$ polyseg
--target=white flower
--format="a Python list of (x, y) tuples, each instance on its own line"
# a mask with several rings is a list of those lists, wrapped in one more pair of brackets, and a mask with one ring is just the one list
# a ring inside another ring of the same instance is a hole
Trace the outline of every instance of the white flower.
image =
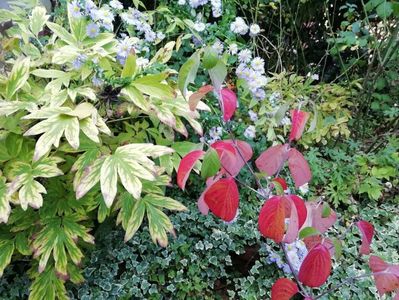
[(291, 119), (289, 117), (285, 116), (281, 121), (281, 123), (280, 121), (281, 125), (291, 125)]
[(197, 22), (194, 23), (194, 29), (199, 32), (200, 32), (204, 31), (206, 27), (205, 23), (197, 21)]
[(149, 60), (145, 58), (141, 57), (139, 57), (138, 59), (137, 57), (136, 63), (138, 67), (144, 67), (148, 65), (149, 64)]
[(229, 51), (231, 55), (236, 55), (238, 51), (238, 45), (235, 43), (231, 44), (229, 47)]
[(216, 40), (214, 44), (212, 45), (212, 49), (213, 49), (218, 53), (216, 54), (221, 55), (223, 53), (224, 47), (223, 43), (219, 40)]
[(307, 77), (309, 77), (313, 80), (319, 80), (319, 75), (317, 74), (311, 74), (309, 71), (307, 74)]
[(212, 13), (213, 17), (217, 18), (221, 16), (222, 14), (222, 1), (220, 0), (211, 0), (212, 9)]
[(244, 49), (240, 51), (238, 55), (238, 60), (243, 63), (249, 63), (250, 59), (251, 61), (252, 55), (251, 51), (247, 49)]
[(263, 59), (259, 57), (255, 57), (252, 61), (251, 64), (252, 68), (256, 71), (263, 73), (264, 73), (264, 61)]
[(393, 186), (391, 182), (387, 182), (386, 181), (385, 186), (387, 189), (392, 189), (392, 185)]
[(236, 17), (235, 21), (230, 24), (230, 30), (235, 33), (237, 34), (244, 35), (248, 32), (249, 28), (247, 24), (245, 23), (244, 19), (240, 17)]
[(251, 36), (255, 36), (260, 33), (260, 28), (258, 24), (252, 24), (250, 27), (250, 34)]
[(308, 193), (309, 189), (308, 183), (305, 183), (305, 184), (299, 187), (299, 190), (302, 195), (306, 195), (304, 194)]
[(186, 1), (184, 0), (178, 0), (178, 4), (181, 5), (185, 5), (186, 3)]
[(251, 121), (256, 122), (258, 120), (258, 116), (257, 113), (251, 110), (249, 110), (248, 113), (251, 120)]
[(117, 0), (111, 0), (109, 3), (109, 5), (113, 8), (117, 10), (122, 10), (123, 8), (123, 7), (122, 3)]
[(162, 32), (157, 32), (156, 35), (157, 35), (157, 39), (162, 40), (165, 38), (165, 34)]
[(244, 135), (247, 139), (251, 139), (255, 138), (256, 131), (255, 126), (251, 125), (247, 127), (244, 133)]

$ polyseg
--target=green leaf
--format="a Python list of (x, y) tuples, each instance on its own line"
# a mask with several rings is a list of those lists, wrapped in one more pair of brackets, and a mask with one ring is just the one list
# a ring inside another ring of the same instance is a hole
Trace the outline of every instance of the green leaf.
[(146, 207), (148, 222), (149, 229), (151, 237), (154, 243), (158, 243), (161, 247), (166, 247), (168, 243), (167, 231), (173, 235), (174, 235), (173, 225), (170, 221), (166, 214), (159, 209), (147, 203), (146, 202)]
[(136, 88), (141, 92), (150, 96), (162, 99), (165, 98), (173, 98), (173, 91), (171, 87), (167, 84), (161, 83), (159, 78), (153, 75), (147, 75), (145, 76), (137, 79), (133, 81), (131, 85), (132, 85)]
[(14, 65), (7, 81), (6, 88), (6, 98), (11, 99), (14, 94), (23, 86), (29, 77), (30, 60), (29, 56), (28, 58), (19, 59)]
[(127, 100), (133, 102), (136, 106), (145, 111), (149, 111), (149, 104), (148, 102), (141, 93), (138, 89), (133, 86), (127, 86), (121, 90), (121, 94), (125, 96)]
[(137, 200), (131, 197), (125, 199), (125, 201), (130, 201), (132, 206), (131, 210), (129, 212), (129, 216), (130, 216), (126, 224), (125, 229), (125, 236), (124, 238), (125, 242), (131, 239), (137, 231), (138, 229), (141, 225), (142, 224), (145, 212), (145, 208), (146, 208), (145, 204), (146, 203), (141, 200)]
[(46, 15), (46, 11), (45, 7), (41, 6), (36, 6), (32, 11), (32, 13), (30, 17), (30, 28), (33, 34), (37, 37), (39, 32), (41, 31), (44, 25), (47, 21), (50, 15)]
[(335, 238), (333, 238), (332, 241), (335, 248), (335, 253), (334, 255), (337, 260), (341, 257), (342, 253), (342, 243), (339, 239)]
[(24, 110), (33, 111), (37, 109), (37, 105), (36, 104), (31, 102), (11, 101), (1, 101), (0, 99), (0, 116), (4, 115), (8, 116), (20, 110)]
[(140, 201), (143, 201), (148, 204), (159, 207), (160, 208), (165, 208), (170, 210), (181, 211), (186, 211), (187, 209), (186, 207), (179, 202), (169, 197), (161, 196), (163, 195), (152, 194), (148, 194)]
[(215, 149), (211, 148), (209, 148), (205, 155), (202, 163), (201, 172), (201, 177), (205, 179), (214, 176), (219, 170), (221, 166), (220, 160), (218, 155)]
[(123, 69), (121, 75), (122, 78), (127, 77), (131, 77), (135, 74), (136, 70), (136, 54), (132, 53), (130, 53), (127, 58)]
[(323, 204), (322, 213), (322, 218), (326, 218), (330, 216), (331, 212), (331, 209), (328, 203), (324, 202)]
[(6, 180), (4, 177), (0, 176), (0, 223), (7, 223), (9, 215), (10, 215), (11, 209), (9, 202), (9, 198), (7, 195), (7, 191)]
[(392, 3), (387, 1), (385, 1), (379, 5), (376, 10), (377, 13), (380, 18), (385, 19), (389, 17), (392, 13), (393, 11), (392, 7)]
[(14, 242), (11, 240), (0, 240), (0, 277), (3, 275), (4, 269), (8, 266), (11, 261), (12, 256), (14, 252)]
[(63, 41), (69, 44), (70, 45), (76, 45), (77, 42), (73, 35), (69, 33), (66, 29), (56, 23), (48, 22), (46, 24), (54, 34), (60, 38)]
[(216, 65), (216, 66), (211, 69), (208, 70), (210, 78), (211, 78), (212, 84), (216, 92), (219, 92), (224, 81), (227, 75), (227, 69), (225, 63), (221, 60), (219, 59)]
[(33, 71), (30, 73), (38, 77), (45, 78), (61, 78), (67, 75), (66, 74), (66, 73), (60, 70), (50, 69), (37, 69)]
[(202, 60), (203, 64), (206, 69), (210, 69), (216, 66), (216, 65), (218, 61), (218, 55), (215, 49), (214, 50), (211, 46), (207, 46), (205, 49), (204, 54)]
[(30, 246), (30, 242), (28, 238), (28, 232), (23, 231), (25, 232), (20, 232), (16, 234), (15, 239), (15, 246), (18, 251), (23, 255), (25, 255), (27, 256), (32, 254), (32, 251), (29, 246)]
[(47, 267), (45, 271), (38, 275), (35, 279), (30, 288), (29, 300), (57, 299), (60, 300), (68, 300), (67, 292), (64, 285), (64, 281), (57, 277), (55, 271), (53, 267)]
[(183, 96), (186, 97), (187, 89), (189, 83), (194, 83), (199, 66), (200, 62), (200, 56), (198, 51), (197, 51), (184, 63), (180, 69), (178, 77), (178, 86)]
[(21, 150), (23, 141), (23, 137), (19, 135), (13, 133), (9, 133), (6, 138), (5, 142), (5, 146), (7, 147), (8, 152), (11, 156), (12, 157), (17, 157)]
[(289, 103), (284, 103), (286, 104), (281, 105), (278, 109), (274, 116), (274, 120), (275, 119), (277, 124), (280, 124), (282, 119), (283, 119), (286, 113), (289, 108)]
[(321, 233), (318, 230), (313, 227), (304, 227), (299, 233), (299, 239), (303, 239), (307, 237), (315, 235), (319, 235)]

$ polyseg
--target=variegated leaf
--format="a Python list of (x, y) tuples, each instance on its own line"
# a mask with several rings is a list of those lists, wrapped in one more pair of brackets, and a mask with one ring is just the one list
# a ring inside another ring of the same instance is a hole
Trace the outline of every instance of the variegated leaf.
[(25, 58), (17, 61), (16, 61), (14, 65), (7, 81), (6, 90), (6, 98), (11, 99), (14, 94), (23, 86), (29, 77), (30, 59), (31, 58)]
[(46, 14), (46, 8), (42, 6), (36, 6), (32, 11), (32, 13), (30, 17), (30, 28), (32, 32), (35, 36), (38, 36), (38, 34), (42, 29), (44, 25), (50, 16)]
[(11, 209), (9, 202), (9, 198), (7, 194), (7, 187), (5, 181), (6, 181), (4, 177), (0, 177), (0, 223), (7, 223), (9, 215), (10, 215)]
[(34, 111), (37, 109), (37, 105), (31, 102), (11, 101), (0, 101), (0, 116), (4, 116), (2, 115), (8, 116), (20, 110), (26, 110), (30, 112)]
[(4, 270), (8, 265), (11, 261), (12, 255), (14, 252), (14, 241), (12, 240), (0, 240), (0, 277), (2, 277)]

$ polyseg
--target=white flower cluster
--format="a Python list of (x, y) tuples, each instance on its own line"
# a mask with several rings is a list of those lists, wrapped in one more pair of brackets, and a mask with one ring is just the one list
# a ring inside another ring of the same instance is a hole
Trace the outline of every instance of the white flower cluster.
[[(206, 141), (208, 144), (212, 144), (217, 141), (220, 140), (223, 133), (223, 131), (222, 127), (212, 127), (209, 132), (209, 139), (207, 140)], [(202, 138), (202, 141), (205, 141), (205, 140), (206, 139)]]
[(236, 74), (240, 79), (244, 79), (246, 82), (253, 97), (259, 100), (263, 100), (266, 96), (264, 89), (267, 84), (267, 78), (265, 75), (264, 60), (259, 57), (255, 57), (253, 60), (251, 51), (247, 49), (242, 49), (238, 54), (238, 59), (240, 63), (236, 70)]
[(236, 18), (230, 25), (230, 30), (234, 33), (242, 35), (248, 34), (248, 30), (251, 37), (255, 37), (257, 35), (261, 32), (260, 26), (257, 24), (253, 24), (249, 26), (246, 24), (245, 20), (241, 17), (236, 17)]
[(211, 0), (212, 12), (213, 17), (217, 18), (221, 16), (222, 14), (222, 0)]
[[(308, 251), (304, 242), (300, 240), (297, 240), (292, 243), (284, 245), (286, 251), (288, 259), (292, 266), (295, 272), (298, 273), (301, 265), (306, 256)], [(282, 269), (286, 274), (290, 274), (291, 272), (289, 265), (283, 262), (282, 257), (268, 246), (266, 246), (266, 251), (270, 254), (267, 258), (267, 263), (271, 264), (272, 263), (276, 263), (278, 267)]]

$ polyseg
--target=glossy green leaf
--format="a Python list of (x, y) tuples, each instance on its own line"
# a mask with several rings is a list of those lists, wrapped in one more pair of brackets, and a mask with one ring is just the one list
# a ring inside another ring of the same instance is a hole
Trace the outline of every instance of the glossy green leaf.
[(303, 239), (307, 237), (315, 235), (319, 235), (320, 233), (316, 228), (312, 227), (304, 227), (299, 233), (299, 239)]
[(214, 176), (219, 170), (221, 166), (220, 160), (216, 150), (212, 148), (209, 148), (205, 155), (203, 159), (201, 170), (201, 174), (202, 178), (208, 178)]
[(178, 79), (178, 85), (179, 89), (184, 97), (186, 97), (187, 89), (189, 83), (194, 83), (195, 78), (198, 71), (199, 66), (200, 62), (200, 56), (198, 51), (197, 51), (184, 63), (180, 69)]

